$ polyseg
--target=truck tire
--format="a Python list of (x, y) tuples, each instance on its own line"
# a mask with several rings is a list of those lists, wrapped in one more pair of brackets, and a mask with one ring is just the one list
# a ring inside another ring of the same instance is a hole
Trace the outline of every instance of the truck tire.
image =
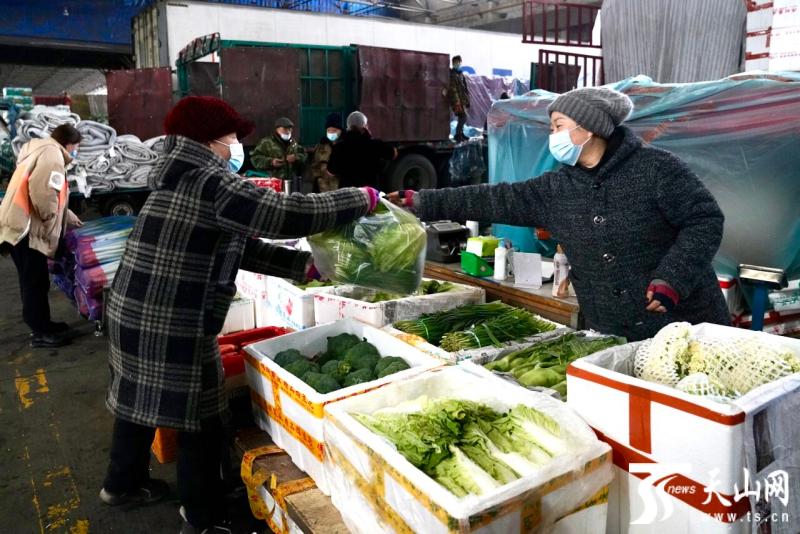
[(136, 215), (138, 212), (137, 202), (129, 195), (114, 195), (103, 203), (102, 214), (105, 216), (125, 216)]
[(404, 189), (411, 189), (415, 190), (435, 188), (437, 183), (437, 175), (436, 170), (430, 160), (426, 157), (420, 154), (411, 153), (402, 156), (389, 167), (384, 184), (387, 191), (396, 191)]

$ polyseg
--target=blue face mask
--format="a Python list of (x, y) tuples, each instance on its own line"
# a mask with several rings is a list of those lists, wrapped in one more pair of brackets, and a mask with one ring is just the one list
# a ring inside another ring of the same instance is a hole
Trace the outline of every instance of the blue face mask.
[(576, 145), (571, 141), (570, 132), (578, 128), (577, 126), (568, 130), (564, 130), (550, 135), (549, 140), (549, 148), (551, 153), (556, 160), (567, 165), (574, 166), (577, 162), (584, 146), (591, 138), (591, 137), (581, 145)]
[(327, 133), (326, 135), (328, 139), (332, 142), (334, 142), (339, 138), (339, 134), (337, 133)]
[(240, 143), (227, 144), (215, 139), (215, 142), (228, 146), (231, 154), (228, 164), (229, 170), (235, 173), (239, 171), (243, 165), (244, 161), (244, 152), (243, 145)]
[(78, 153), (78, 149), (73, 149), (70, 153), (70, 155), (73, 159), (77, 157)]

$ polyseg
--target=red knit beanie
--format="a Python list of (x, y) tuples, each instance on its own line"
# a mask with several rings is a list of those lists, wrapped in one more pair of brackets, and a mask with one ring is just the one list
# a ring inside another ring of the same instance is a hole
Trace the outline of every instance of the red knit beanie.
[(235, 109), (219, 98), (203, 96), (189, 96), (180, 100), (168, 114), (164, 122), (164, 130), (167, 135), (181, 135), (201, 143), (206, 143), (235, 132), (240, 141), (253, 131), (255, 125), (241, 117)]

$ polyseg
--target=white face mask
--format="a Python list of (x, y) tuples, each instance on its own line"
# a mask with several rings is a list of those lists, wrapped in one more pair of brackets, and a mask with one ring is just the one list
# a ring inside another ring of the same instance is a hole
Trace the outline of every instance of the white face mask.
[(230, 144), (223, 143), (223, 142), (215, 139), (215, 142), (228, 146), (231, 154), (228, 164), (230, 170), (235, 173), (239, 171), (243, 165), (244, 161), (244, 149), (242, 144), (238, 142)]
[(570, 133), (579, 127), (578, 126), (549, 135), (549, 148), (551, 153), (557, 161), (567, 165), (574, 166), (577, 162), (584, 146), (591, 139), (591, 135), (582, 145), (575, 145), (571, 139)]
[(283, 139), (284, 141), (288, 141), (291, 139), (292, 135), (290, 134), (279, 134), (282, 140)]

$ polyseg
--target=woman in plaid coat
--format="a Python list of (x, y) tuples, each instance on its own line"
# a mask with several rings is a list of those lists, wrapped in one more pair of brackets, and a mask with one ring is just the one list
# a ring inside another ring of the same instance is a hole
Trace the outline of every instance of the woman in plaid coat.
[(165, 483), (148, 478), (149, 449), (157, 426), (179, 429), (178, 490), (183, 506), (184, 532), (204, 532), (222, 520), (219, 468), (223, 443), (222, 418), (227, 408), (221, 362), (216, 339), (236, 290), (234, 281), (238, 268), (305, 281), (312, 266), (310, 254), (269, 245), (252, 237), (286, 238), (306, 236), (343, 224), (368, 213), (378, 203), (376, 190), (350, 188), (322, 195), (281, 195), (269, 189), (258, 189), (235, 174), (244, 158), (240, 140), (250, 133), (253, 127), (224, 102), (212, 97), (187, 97), (178, 103), (165, 120), (166, 139), (164, 152), (148, 178), (152, 191), (130, 236), (107, 302), (108, 333), (110, 342), (110, 384), (106, 405), (116, 417), (108, 473), (100, 499), (112, 505), (130, 501), (155, 501), (169, 493)]

